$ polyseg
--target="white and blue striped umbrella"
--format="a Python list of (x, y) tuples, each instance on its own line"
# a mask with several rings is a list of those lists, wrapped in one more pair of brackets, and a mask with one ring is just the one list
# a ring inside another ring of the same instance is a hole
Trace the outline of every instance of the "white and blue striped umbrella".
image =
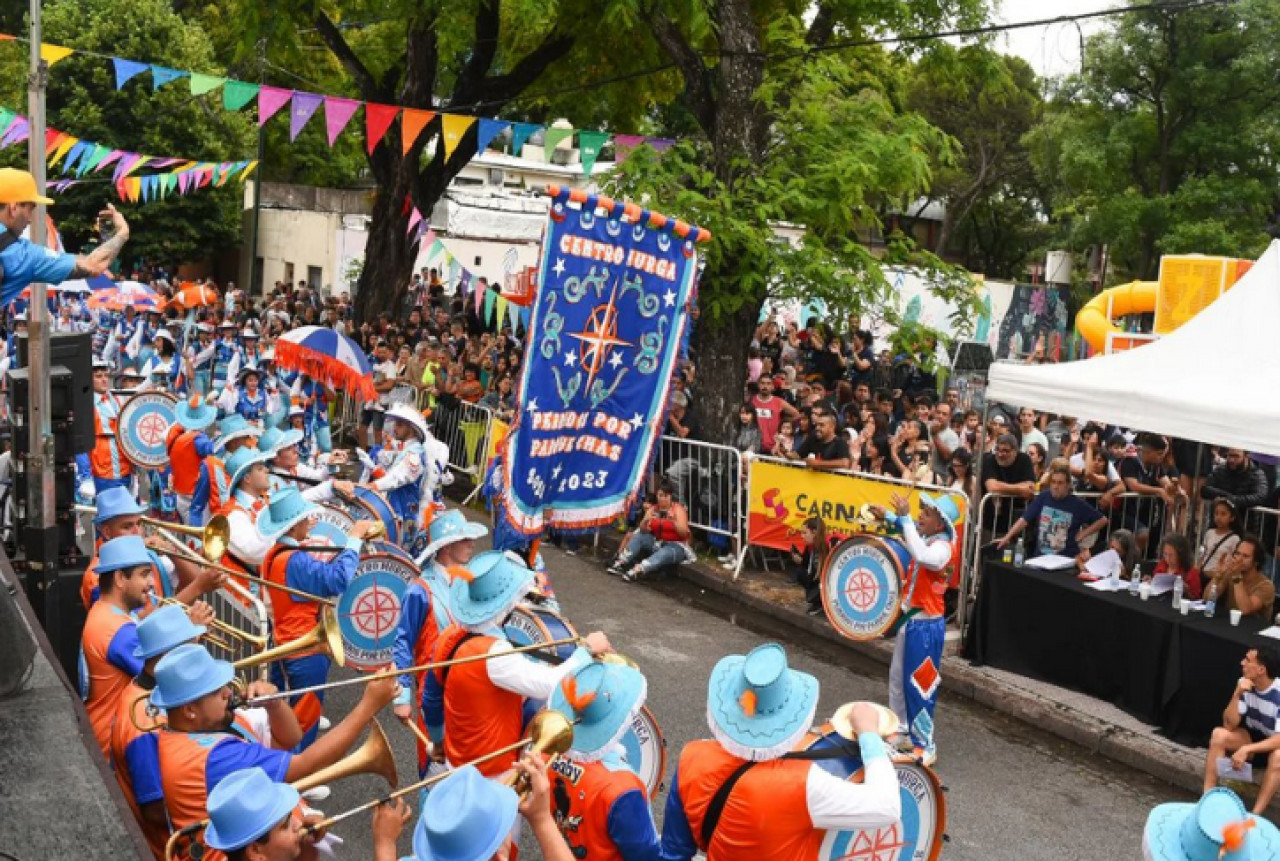
[(297, 370), (319, 381), (371, 399), (376, 395), (373, 385), (372, 369), (367, 358), (356, 342), (332, 329), (319, 326), (305, 326), (286, 332), (276, 342), (275, 364), (283, 368)]

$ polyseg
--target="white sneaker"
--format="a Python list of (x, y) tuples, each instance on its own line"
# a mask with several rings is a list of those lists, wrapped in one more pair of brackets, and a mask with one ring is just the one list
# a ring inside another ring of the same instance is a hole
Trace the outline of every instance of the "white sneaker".
[(328, 718), (324, 716), (320, 716), (317, 726), (319, 731), (322, 732), (328, 731), (332, 725)]
[(324, 801), (332, 794), (328, 785), (319, 785), (302, 793), (301, 797), (307, 801), (319, 803)]

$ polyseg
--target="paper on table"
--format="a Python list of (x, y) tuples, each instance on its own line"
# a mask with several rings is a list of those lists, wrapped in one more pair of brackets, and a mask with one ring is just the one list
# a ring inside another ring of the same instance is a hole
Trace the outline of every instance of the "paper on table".
[(1280, 639), (1280, 626), (1271, 626), (1259, 632), (1260, 636), (1265, 636), (1277, 639)]
[(1217, 774), (1220, 779), (1227, 779), (1236, 780), (1244, 782), (1252, 782), (1252, 764), (1246, 761), (1240, 769), (1234, 769), (1231, 758), (1227, 757), (1219, 757), (1216, 762)]
[(1096, 577), (1105, 579), (1110, 577), (1113, 571), (1121, 564), (1119, 554), (1115, 551), (1109, 549), (1102, 553), (1091, 557), (1086, 564), (1085, 569), (1086, 573)]
[(1085, 583), (1086, 587), (1099, 591), (1108, 592), (1113, 592), (1127, 590), (1129, 586), (1128, 581), (1124, 581), (1112, 582), (1108, 577), (1094, 581)]
[(1154, 576), (1150, 582), (1152, 596), (1158, 596), (1172, 591), (1177, 576), (1173, 574), (1160, 574)]
[(1063, 570), (1075, 567), (1075, 561), (1073, 558), (1054, 554), (1047, 554), (1030, 559), (1025, 562), (1026, 567), (1050, 571)]

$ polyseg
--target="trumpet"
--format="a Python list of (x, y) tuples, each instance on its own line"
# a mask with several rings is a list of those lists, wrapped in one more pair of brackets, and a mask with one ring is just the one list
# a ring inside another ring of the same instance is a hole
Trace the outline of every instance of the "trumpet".
[[(360, 747), (337, 762), (290, 784), (300, 792), (346, 777), (361, 774), (370, 774), (380, 776), (394, 789), (398, 783), (398, 775), (391, 749), (385, 734), (376, 719), (371, 725), (371, 731)], [(197, 834), (210, 824), (206, 819), (180, 829), (171, 836), (165, 848), (165, 861), (173, 861), (177, 856), (179, 841), (189, 838), (194, 842)]]
[(169, 549), (160, 548), (156, 552), (185, 559), (191, 562), (226, 574), (230, 576), (289, 593), (310, 601), (334, 607), (338, 606), (336, 600), (310, 593), (254, 575), (245, 573), (208, 560), (183, 545), (178, 544)]
[[(204, 527), (177, 524), (145, 516), (140, 517), (140, 523), (159, 531), (193, 536), (201, 541), (206, 557), (212, 561), (218, 561), (224, 555), (229, 544), (230, 532), (229, 520), (223, 515), (214, 515)], [(96, 514), (98, 507), (78, 504), (74, 506), (74, 511)]]
[[(221, 632), (232, 638), (246, 642), (258, 649), (265, 649), (268, 641), (268, 636), (255, 634), (222, 621), (214, 617), (207, 626)], [(174, 598), (155, 596), (157, 603), (162, 606), (179, 606), (189, 610), (190, 606)], [(221, 639), (206, 633), (203, 638), (231, 651), (231, 645)]]
[[(547, 649), (562, 645), (568, 645), (580, 643), (582, 638), (573, 637), (514, 648), (494, 654), (487, 653), (414, 666), (403, 669), (394, 669), (361, 676), (277, 693), (254, 698), (243, 703), (244, 707), (256, 707), (275, 700), (297, 696), (304, 694), (377, 681), (382, 679), (414, 674), (434, 669), (482, 661), (495, 657)], [(255, 661), (263, 657), (259, 655), (244, 660)], [(295, 644), (290, 644), (280, 649), (287, 649)], [(235, 664), (239, 668), (242, 662)]]
[[(496, 749), (465, 764), (474, 766), (514, 752), (526, 746), (534, 753), (560, 755), (571, 747), (573, 740), (573, 725), (562, 713), (544, 708), (536, 714), (530, 722), (527, 736), (514, 743)], [(430, 787), (442, 781), (464, 766), (457, 767), (424, 779), (366, 803), (305, 827), (303, 831), (314, 832), (323, 830), (354, 815), (392, 801), (412, 792)]]

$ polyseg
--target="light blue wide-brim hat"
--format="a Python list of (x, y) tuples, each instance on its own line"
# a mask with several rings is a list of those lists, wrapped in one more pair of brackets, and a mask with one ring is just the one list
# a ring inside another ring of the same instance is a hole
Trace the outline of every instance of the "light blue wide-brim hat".
[[(1266, 819), (1250, 814), (1239, 797), (1228, 788), (1215, 788), (1206, 793), (1196, 803), (1170, 803), (1157, 806), (1150, 812), (1143, 834), (1143, 854), (1147, 861), (1269, 861), (1280, 858), (1280, 831)], [(1238, 845), (1229, 845), (1228, 833), (1233, 830), (1244, 837)]]
[(948, 495), (931, 496), (921, 491), (920, 498), (921, 506), (931, 508), (938, 512), (953, 539), (956, 535), (957, 524), (961, 518), (961, 514), (954, 499)]
[(302, 432), (296, 429), (282, 430), (278, 428), (268, 428), (259, 438), (257, 448), (264, 453), (274, 458), (282, 450), (291, 446), (296, 446), (303, 440), (304, 436)]
[(723, 658), (712, 671), (708, 687), (708, 723), (718, 743), (735, 756), (752, 761), (768, 761), (791, 751), (812, 726), (820, 687), (813, 676), (789, 668), (785, 651), (780, 644), (768, 643), (757, 647), (744, 656), (734, 655)]
[(212, 848), (226, 853), (245, 847), (264, 836), (290, 815), (299, 804), (300, 794), (292, 785), (274, 782), (261, 767), (253, 767), (231, 773), (216, 785), (208, 797), (207, 806), (210, 821), (204, 832), (204, 842)]
[(458, 768), (425, 797), (413, 838), (413, 849), (415, 861), (489, 861), (512, 833), (516, 820), (519, 800), (514, 790), (495, 781), (486, 780), (474, 766), (466, 765)]
[(474, 630), (502, 620), (527, 593), (533, 584), (534, 574), (515, 554), (498, 551), (487, 551), (474, 556), (465, 568), (451, 568), (450, 603), (452, 614), (459, 625)]
[(177, 647), (161, 658), (154, 672), (156, 684), (150, 695), (150, 704), (156, 708), (165, 709), (175, 708), (193, 702), (230, 684), (236, 672), (230, 663), (213, 658), (204, 646), (197, 644), (186, 644)]
[(429, 543), (420, 556), (427, 559), (433, 558), (438, 551), (448, 545), (461, 540), (482, 538), (488, 532), (487, 528), (481, 524), (468, 521), (463, 513), (455, 508), (437, 514), (432, 520), (428, 529)]
[(97, 564), (93, 567), (96, 574), (102, 575), (120, 570), (152, 564), (152, 559), (142, 537), (137, 535), (124, 535), (105, 542), (99, 547)]
[(226, 444), (236, 439), (262, 435), (261, 425), (247, 421), (240, 413), (232, 413), (221, 420), (219, 424), (219, 434), (214, 441), (215, 451), (221, 453), (225, 450)]
[(175, 408), (175, 418), (178, 424), (188, 430), (204, 430), (214, 423), (217, 417), (217, 408), (197, 395), (193, 395), (190, 399), (179, 402)]
[(319, 512), (319, 506), (306, 499), (296, 487), (288, 486), (271, 495), (270, 504), (258, 515), (257, 528), (263, 537), (271, 539), (278, 538), (300, 521)]
[(265, 462), (270, 459), (270, 455), (250, 447), (243, 447), (232, 454), (224, 463), (229, 476), (230, 489), (235, 490), (239, 483), (254, 465)]
[(133, 657), (145, 661), (165, 653), (183, 644), (195, 641), (206, 633), (206, 627), (191, 622), (184, 607), (173, 605), (167, 605), (158, 608), (137, 624), (136, 631), (138, 643), (133, 650)]
[(96, 495), (95, 502), (97, 510), (93, 521), (96, 525), (100, 525), (116, 517), (128, 515), (141, 515), (148, 511), (146, 507), (141, 505), (130, 490), (123, 486), (116, 486), (104, 490)]
[(643, 705), (647, 694), (647, 681), (639, 670), (630, 666), (592, 661), (565, 675), (548, 700), (549, 708), (560, 712), (574, 725), (571, 757), (580, 761), (594, 761), (603, 757), (625, 734)]

